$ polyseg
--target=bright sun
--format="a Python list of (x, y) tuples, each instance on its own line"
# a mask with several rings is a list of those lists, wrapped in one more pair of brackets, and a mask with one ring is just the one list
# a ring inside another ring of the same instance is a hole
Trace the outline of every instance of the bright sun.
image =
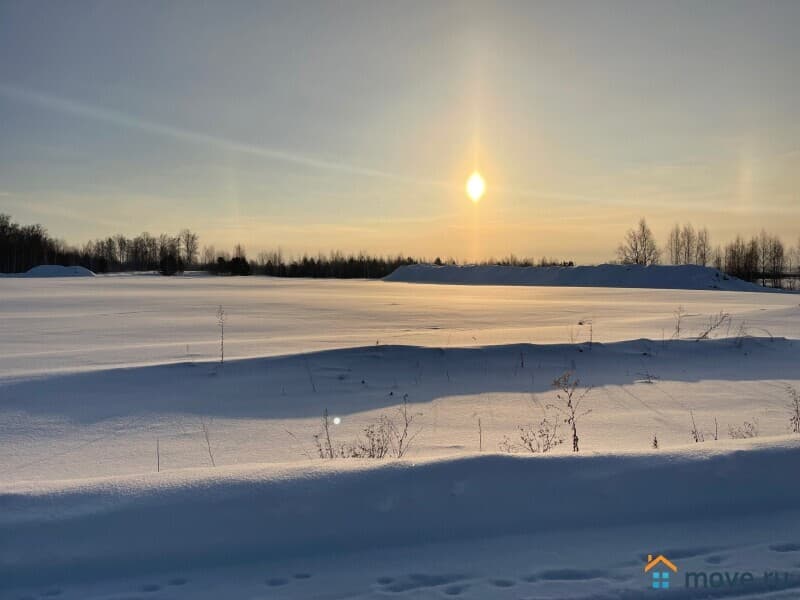
[(486, 187), (485, 181), (479, 172), (476, 171), (471, 174), (466, 183), (466, 192), (469, 198), (475, 203), (479, 202), (485, 193)]

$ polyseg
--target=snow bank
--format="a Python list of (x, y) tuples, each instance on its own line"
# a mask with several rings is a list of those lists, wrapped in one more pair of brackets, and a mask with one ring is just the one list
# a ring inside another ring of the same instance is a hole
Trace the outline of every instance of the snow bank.
[(676, 289), (701, 290), (709, 289), (735, 291), (775, 291), (724, 274), (716, 269), (692, 265), (671, 266), (607, 265), (595, 266), (561, 267), (467, 266), (408, 265), (400, 267), (383, 280), (395, 282), (485, 285), (575, 286)]
[(294, 556), (304, 556), (518, 534), (612, 526), (650, 525), (699, 519), (732, 519), (796, 507), (800, 501), (800, 488), (793, 477), (800, 459), (800, 442), (787, 440), (779, 443), (727, 442), (677, 451), (617, 455), (520, 457), (491, 454), (417, 463), (338, 461), (299, 466), (220, 468), (85, 481), (11, 484), (0, 487), (0, 581), (9, 586), (96, 579), (158, 570), (168, 570)]
[(21, 276), (33, 278), (72, 277), (95, 277), (95, 273), (81, 266), (42, 265), (39, 265), (29, 270)]

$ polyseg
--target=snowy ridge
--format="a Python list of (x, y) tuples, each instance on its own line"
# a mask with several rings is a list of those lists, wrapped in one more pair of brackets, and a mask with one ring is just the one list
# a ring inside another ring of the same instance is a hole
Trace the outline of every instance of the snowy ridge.
[(730, 442), (669, 452), (613, 455), (523, 457), (488, 455), (419, 462), (372, 463), (352, 461), (288, 467), (245, 467), (42, 484), (17, 483), (0, 488), (0, 539), (16, 541), (0, 548), (0, 577), (7, 585), (124, 575), (131, 570), (170, 570), (275, 557), (364, 550), (373, 548), (577, 528), (607, 527), (699, 519), (730, 519), (797, 507), (800, 490), (791, 476), (800, 460), (800, 442), (788, 439), (775, 443)]
[(408, 265), (400, 267), (383, 280), (393, 282), (487, 285), (574, 286), (701, 290), (710, 289), (732, 291), (775, 291), (724, 274), (716, 269), (694, 265), (667, 266), (615, 265), (606, 264), (597, 266), (557, 267), (471, 266)]
[(96, 277), (95, 273), (84, 267), (80, 266), (43, 265), (39, 265), (28, 270), (27, 272), (19, 274), (0, 274), (0, 277), (44, 278), (69, 277)]

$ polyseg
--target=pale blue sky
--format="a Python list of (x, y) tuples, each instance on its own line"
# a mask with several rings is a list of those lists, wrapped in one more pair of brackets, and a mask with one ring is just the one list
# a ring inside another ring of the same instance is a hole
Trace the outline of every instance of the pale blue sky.
[[(0, 210), (23, 222), (42, 222), (54, 235), (78, 242), (113, 232), (172, 231), (187, 226), (200, 232), (202, 242), (224, 247), (241, 240), (251, 252), (280, 245), (290, 253), (334, 248), (469, 258), (490, 254), (555, 255), (587, 262), (608, 259), (624, 229), (644, 214), (662, 238), (675, 219), (708, 225), (716, 242), (767, 227), (794, 243), (800, 233), (800, 2), (239, 2), (0, 2)], [(464, 196), (463, 183), (476, 164), (488, 179), (488, 194), (476, 208)]]

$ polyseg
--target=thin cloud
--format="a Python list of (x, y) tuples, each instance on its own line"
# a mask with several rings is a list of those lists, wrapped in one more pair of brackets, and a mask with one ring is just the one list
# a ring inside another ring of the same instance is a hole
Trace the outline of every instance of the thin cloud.
[(257, 156), (267, 159), (311, 168), (344, 173), (359, 176), (386, 179), (409, 184), (432, 186), (452, 186), (449, 182), (418, 179), (362, 166), (326, 160), (276, 149), (247, 143), (175, 127), (136, 117), (116, 110), (78, 103), (71, 100), (5, 84), (0, 84), (0, 95), (16, 101), (30, 104), (82, 118), (140, 131), (181, 141), (213, 147), (224, 150)]

